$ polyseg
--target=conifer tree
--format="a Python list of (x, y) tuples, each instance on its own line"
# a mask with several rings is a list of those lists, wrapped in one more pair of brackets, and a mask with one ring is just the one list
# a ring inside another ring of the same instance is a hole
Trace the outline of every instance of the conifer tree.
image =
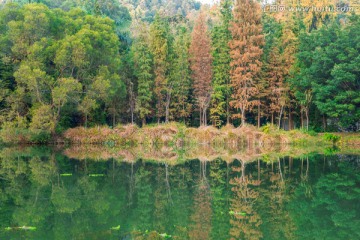
[(232, 34), (232, 39), (229, 44), (231, 51), (230, 50), (231, 62), (231, 80), (233, 91), (232, 95), (233, 99), (230, 103), (230, 105), (241, 112), (232, 116), (235, 118), (241, 118), (241, 124), (244, 125), (245, 123), (246, 112), (252, 109), (253, 106), (257, 104), (257, 102), (254, 98), (258, 92), (256, 86), (262, 64), (260, 60), (263, 51), (261, 47), (264, 45), (264, 36), (262, 35), (261, 12), (260, 4), (252, 0), (237, 0), (234, 7), (234, 19), (231, 23), (230, 30)]
[(172, 119), (185, 121), (185, 118), (189, 117), (191, 113), (191, 109), (192, 105), (190, 102), (191, 78), (190, 73), (189, 55), (190, 35), (186, 26), (181, 26), (177, 29), (173, 47), (173, 53), (170, 79), (173, 87), (172, 94), (172, 99), (170, 109)]
[(210, 118), (214, 125), (221, 125), (225, 118), (227, 123), (229, 123), (229, 118), (230, 114), (229, 111), (230, 89), (230, 49), (228, 44), (231, 39), (231, 33), (229, 30), (229, 24), (232, 18), (231, 8), (232, 6), (231, 1), (227, 0), (222, 0), (220, 4), (221, 22), (218, 26), (215, 26), (212, 32), (212, 46), (213, 68), (213, 77), (212, 84), (213, 92), (211, 97)]
[(150, 116), (152, 112), (153, 84), (154, 86), (152, 71), (152, 58), (149, 46), (148, 32), (145, 24), (141, 24), (140, 28), (140, 32), (138, 37), (135, 41), (133, 45), (131, 50), (133, 55), (133, 59), (135, 71), (135, 75), (137, 76), (137, 87), (136, 110), (138, 113), (143, 125), (146, 124), (146, 118)]
[(211, 96), (212, 62), (212, 58), (210, 53), (211, 49), (210, 43), (210, 39), (207, 32), (207, 27), (204, 13), (201, 13), (196, 21), (194, 29), (192, 33), (192, 38), (190, 48), (190, 57), (193, 82), (194, 93), (197, 105), (199, 109), (200, 121), (200, 126), (205, 126), (207, 123), (207, 110), (210, 104)]

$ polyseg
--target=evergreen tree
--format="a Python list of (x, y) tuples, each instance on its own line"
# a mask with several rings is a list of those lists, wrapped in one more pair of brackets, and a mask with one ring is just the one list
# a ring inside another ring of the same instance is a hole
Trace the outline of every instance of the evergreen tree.
[(172, 88), (168, 86), (169, 80), (168, 72), (169, 68), (169, 27), (167, 22), (157, 14), (150, 28), (151, 45), (151, 51), (154, 58), (154, 68), (155, 86), (154, 90), (156, 101), (156, 116), (159, 122), (162, 117), (165, 117), (165, 122), (168, 122), (169, 112), (169, 105), (167, 99), (169, 96)]
[(146, 118), (150, 116), (153, 110), (152, 106), (153, 90), (154, 85), (152, 71), (152, 56), (149, 47), (149, 42), (147, 28), (145, 24), (140, 24), (140, 33), (138, 37), (134, 42), (132, 49), (133, 59), (135, 71), (135, 75), (137, 76), (137, 81), (138, 85), (137, 88), (136, 109), (138, 113), (143, 125), (146, 123)]
[(230, 89), (230, 49), (228, 44), (231, 39), (231, 33), (229, 30), (229, 24), (232, 18), (231, 9), (232, 5), (231, 1), (227, 0), (223, 0), (220, 4), (221, 22), (219, 25), (214, 27), (212, 31), (212, 46), (213, 68), (213, 73), (212, 86), (213, 90), (211, 98), (210, 117), (214, 125), (221, 125), (224, 120), (229, 124), (230, 111), (229, 113)]
[(181, 25), (177, 30), (174, 41), (173, 50), (173, 55), (171, 63), (171, 73), (170, 80), (173, 86), (172, 93), (172, 99), (170, 108), (172, 119), (186, 121), (185, 119), (191, 115), (191, 109), (192, 105), (190, 101), (191, 82), (189, 58), (189, 53), (190, 37), (186, 26)]

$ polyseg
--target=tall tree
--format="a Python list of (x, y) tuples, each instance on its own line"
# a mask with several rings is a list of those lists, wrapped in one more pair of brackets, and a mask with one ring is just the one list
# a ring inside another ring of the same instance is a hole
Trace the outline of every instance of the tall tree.
[(232, 2), (228, 0), (222, 0), (220, 4), (220, 11), (221, 15), (220, 24), (214, 27), (212, 31), (212, 46), (213, 68), (213, 73), (212, 86), (213, 90), (211, 98), (210, 117), (214, 125), (221, 125), (225, 118), (226, 123), (229, 123), (229, 119), (230, 115), (229, 111), (230, 91), (230, 49), (228, 44), (231, 39), (231, 33), (229, 29), (229, 24), (232, 18), (231, 7), (232, 9)]
[(252, 0), (237, 0), (234, 7), (234, 19), (231, 23), (230, 30), (232, 34), (232, 39), (229, 44), (231, 51), (230, 50), (231, 62), (231, 81), (233, 89), (232, 100), (229, 104), (234, 108), (240, 110), (240, 114), (233, 115), (234, 118), (241, 118), (241, 124), (245, 125), (246, 111), (251, 110), (253, 106), (257, 104), (257, 101), (253, 97), (257, 94), (257, 90), (256, 86), (262, 64), (260, 59), (263, 52), (261, 47), (264, 45), (264, 36), (262, 35), (261, 10), (259, 3)]
[(151, 45), (151, 51), (154, 58), (154, 64), (155, 86), (154, 90), (156, 101), (156, 115), (159, 123), (160, 122), (160, 118), (165, 117), (165, 122), (168, 122), (169, 112), (169, 106), (168, 102), (169, 95), (171, 91), (171, 86), (168, 86), (169, 81), (168, 76), (169, 62), (169, 27), (167, 22), (157, 14), (150, 28)]
[(132, 52), (135, 71), (135, 74), (137, 78), (137, 88), (136, 109), (138, 113), (143, 125), (146, 124), (146, 118), (150, 116), (153, 110), (152, 105), (153, 92), (154, 82), (152, 72), (152, 56), (149, 48), (149, 44), (148, 33), (147, 28), (145, 24), (140, 24), (140, 33), (137, 39), (135, 40), (131, 50)]
[(192, 105), (190, 101), (191, 79), (190, 72), (189, 55), (190, 35), (186, 26), (181, 25), (176, 31), (173, 47), (173, 56), (171, 60), (171, 71), (170, 80), (173, 84), (171, 107), (170, 105), (171, 117), (172, 119), (181, 120), (185, 122), (185, 119), (191, 115), (191, 109)]
[(205, 14), (201, 12), (195, 24), (192, 34), (192, 38), (190, 47), (189, 51), (191, 56), (190, 57), (191, 67), (192, 73), (194, 93), (197, 105), (199, 109), (200, 121), (200, 126), (205, 126), (207, 123), (207, 110), (210, 104), (211, 99), (211, 95), (212, 87), (211, 89), (212, 69), (212, 57), (210, 53), (211, 49), (210, 41), (210, 37), (208, 35), (206, 22), (205, 18)]

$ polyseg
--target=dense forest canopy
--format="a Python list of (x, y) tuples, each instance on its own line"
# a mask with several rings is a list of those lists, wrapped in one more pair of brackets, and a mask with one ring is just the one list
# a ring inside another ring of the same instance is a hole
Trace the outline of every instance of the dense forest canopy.
[[(230, 123), (236, 126), (248, 123), (260, 126), (271, 123), (285, 129), (297, 127), (319, 131), (358, 130), (360, 115), (360, 21), (355, 8), (348, 11), (268, 11), (270, 6), (251, 0), (221, 0), (218, 4), (201, 6), (199, 2), (190, 0), (175, 1), (111, 0), (69, 0), (65, 1), (35, 0), (3, 1), (0, 8), (0, 120), (3, 136), (8, 136), (20, 132), (32, 134), (40, 138), (59, 133), (68, 128), (79, 126), (109, 125), (114, 126), (120, 123), (132, 123), (143, 124), (159, 122), (178, 121), (192, 126), (207, 125), (221, 126)], [(343, 2), (303, 1), (298, 6), (343, 7)], [(285, 6), (296, 6), (290, 1), (285, 1)]]

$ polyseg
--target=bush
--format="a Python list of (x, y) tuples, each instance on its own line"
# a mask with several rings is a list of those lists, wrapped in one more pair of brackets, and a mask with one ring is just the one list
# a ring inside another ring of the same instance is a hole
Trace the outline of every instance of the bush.
[(330, 133), (325, 133), (323, 136), (324, 140), (329, 141), (330, 141), (334, 144), (336, 144), (341, 138), (340, 136)]

